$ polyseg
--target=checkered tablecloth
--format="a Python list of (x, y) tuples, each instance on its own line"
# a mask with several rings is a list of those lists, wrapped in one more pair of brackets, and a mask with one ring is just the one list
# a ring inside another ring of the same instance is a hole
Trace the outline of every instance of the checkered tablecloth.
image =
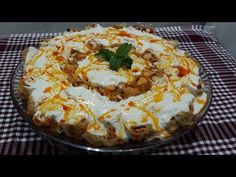
[[(207, 72), (212, 83), (213, 95), (212, 103), (208, 113), (203, 121), (196, 127), (187, 134), (175, 141), (161, 148), (149, 150), (144, 154), (236, 154), (236, 61), (217, 41), (213, 34), (205, 32), (203, 26), (194, 26), (184, 27), (177, 26), (173, 27), (157, 28), (159, 35), (167, 39), (179, 40), (181, 48), (189, 51), (195, 58), (199, 60)], [(59, 154), (63, 153), (59, 149), (51, 147), (48, 143), (32, 130), (28, 124), (20, 117), (11, 100), (9, 88), (11, 75), (13, 70), (21, 59), (21, 51), (25, 48), (31, 46), (38, 46), (39, 41), (43, 38), (47, 38), (59, 33), (47, 33), (43, 34), (14, 34), (6, 36), (0, 36), (0, 155), (19, 154)]]

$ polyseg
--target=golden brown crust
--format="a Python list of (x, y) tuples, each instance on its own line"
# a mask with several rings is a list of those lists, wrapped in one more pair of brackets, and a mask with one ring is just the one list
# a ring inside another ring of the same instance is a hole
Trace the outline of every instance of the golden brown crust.
[(92, 23), (88, 25), (84, 28), (87, 30), (88, 29), (94, 28), (99, 24), (95, 23)]
[(84, 59), (89, 53), (84, 53), (80, 52), (77, 50), (72, 48), (71, 51), (71, 57), (73, 57), (76, 61), (80, 61)]
[(153, 125), (142, 125), (140, 126), (129, 126), (131, 127), (125, 126), (125, 127), (131, 138), (131, 139), (140, 141), (141, 140), (148, 136), (149, 136), (155, 133), (155, 131), (152, 126)]
[(27, 114), (33, 117), (34, 115), (34, 110), (35, 104), (31, 95), (29, 95), (27, 105)]
[(156, 62), (160, 60), (159, 59), (154, 53), (153, 55), (153, 52), (149, 50), (145, 50), (142, 55), (142, 58), (146, 60), (148, 60), (152, 62)]
[(175, 118), (172, 118), (167, 124), (165, 127), (165, 129), (168, 133), (173, 134), (179, 129), (178, 123)]
[(125, 141), (122, 139), (118, 137), (117, 137), (115, 128), (110, 125), (109, 125), (106, 138), (104, 140), (104, 145), (109, 146), (111, 146), (124, 143)]
[(65, 30), (68, 32), (80, 32), (80, 29), (78, 28), (69, 28)]
[(143, 26), (145, 25), (133, 25), (134, 28), (140, 31), (145, 32), (151, 34), (155, 34), (153, 35), (157, 34), (157, 32), (154, 28), (154, 27), (147, 25)]
[(111, 125), (106, 125), (107, 127), (107, 131), (105, 135), (97, 135), (90, 132), (86, 131), (82, 134), (82, 137), (91, 144), (95, 146), (113, 146), (115, 145), (124, 143), (125, 141), (126, 140), (122, 139), (116, 135), (116, 129)]
[(190, 105), (189, 107), (189, 111), (187, 112), (181, 112), (176, 115), (175, 118), (177, 120), (178, 124), (180, 127), (191, 126), (195, 121), (196, 117), (193, 113), (194, 109), (193, 105)]
[(121, 24), (117, 24), (110, 26), (116, 29), (121, 29), (125, 26)]
[(23, 60), (25, 60), (28, 52), (29, 51), (29, 47), (28, 47), (24, 49), (21, 54)]
[(188, 127), (192, 125), (196, 120), (196, 115), (193, 114), (194, 109), (193, 105), (190, 105), (189, 107), (189, 111), (187, 112), (181, 112), (176, 115), (177, 116), (172, 117), (170, 121), (166, 124), (165, 128), (164, 128), (168, 133), (173, 134), (179, 130), (179, 128), (184, 127)]
[(22, 76), (19, 81), (19, 83), (18, 92), (23, 100), (27, 101), (28, 99), (29, 94), (26, 88), (25, 87), (25, 83), (23, 77), (24, 76)]
[(67, 136), (72, 137), (76, 139), (81, 139), (82, 137), (81, 135), (84, 133), (87, 127), (88, 123), (88, 122), (85, 118), (83, 119), (74, 125), (68, 124), (66, 124), (62, 125), (65, 133)]
[(83, 138), (89, 143), (95, 146), (103, 146), (104, 145), (103, 141), (103, 137), (92, 134), (89, 132), (84, 132), (82, 135)]

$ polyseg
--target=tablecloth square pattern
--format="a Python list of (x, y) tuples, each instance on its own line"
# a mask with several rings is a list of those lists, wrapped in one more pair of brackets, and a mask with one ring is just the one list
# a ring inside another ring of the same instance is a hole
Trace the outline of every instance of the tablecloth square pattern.
[[(214, 35), (205, 32), (203, 26), (178, 26), (157, 28), (158, 35), (169, 40), (178, 40), (182, 49), (186, 50), (201, 63), (208, 74), (212, 83), (213, 95), (212, 104), (204, 120), (197, 126), (187, 134), (178, 139), (173, 142), (158, 149), (153, 149), (143, 152), (145, 154), (204, 154), (236, 154), (236, 61), (217, 41)], [(38, 47), (39, 41), (46, 38), (48, 38), (61, 33), (38, 33), (36, 34), (14, 34), (6, 36), (0, 36), (0, 122), (0, 154), (3, 155), (13, 154), (11, 155), (36, 154), (63, 154), (63, 152), (57, 148), (50, 146), (47, 141), (34, 132), (25, 121), (20, 117), (11, 100), (9, 89), (11, 75), (14, 69), (21, 59), (21, 51), (25, 48), (31, 46)]]

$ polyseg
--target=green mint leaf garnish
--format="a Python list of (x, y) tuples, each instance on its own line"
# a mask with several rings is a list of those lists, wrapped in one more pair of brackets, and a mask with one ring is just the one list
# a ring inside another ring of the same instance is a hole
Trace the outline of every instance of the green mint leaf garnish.
[(115, 54), (116, 57), (121, 58), (119, 57), (124, 57), (128, 56), (128, 54), (130, 51), (132, 47), (132, 45), (127, 43), (125, 43), (121, 45), (117, 50)]
[(121, 61), (120, 59), (115, 57), (116, 56), (112, 56), (110, 59), (110, 63), (109, 61), (110, 67), (111, 69), (117, 71), (121, 66), (122, 59)]
[(117, 50), (116, 53), (113, 52), (107, 49), (102, 49), (94, 56), (100, 59), (102, 59), (109, 62), (109, 65), (111, 69), (116, 71), (120, 68), (123, 67), (128, 69), (132, 69), (131, 68), (133, 61), (131, 57), (129, 56), (128, 55), (131, 49), (132, 49), (132, 45), (127, 43), (123, 43)]
[(131, 68), (133, 61), (129, 56), (128, 57), (122, 60), (122, 66), (127, 68), (130, 69), (131, 69)]
[(101, 49), (98, 54), (95, 55), (96, 57), (101, 58), (107, 61), (110, 61), (110, 58), (115, 55), (115, 53), (107, 49)]

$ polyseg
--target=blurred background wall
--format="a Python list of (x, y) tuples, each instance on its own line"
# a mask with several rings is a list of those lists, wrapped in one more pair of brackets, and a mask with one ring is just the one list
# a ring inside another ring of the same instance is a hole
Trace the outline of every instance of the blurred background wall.
[[(69, 27), (73, 28), (77, 27), (79, 28), (83, 28), (89, 24), (94, 22), (0, 22), (0, 34), (22, 33), (27, 33), (32, 32), (30, 33), (45, 32), (55, 32), (64, 31)], [(144, 24), (147, 24), (151, 23), (155, 26), (159, 27), (166, 26), (180, 25), (199, 24), (204, 25), (207, 23), (203, 22), (144, 22)], [(121, 24), (124, 22), (95, 22), (101, 24), (102, 26), (106, 26), (112, 23), (112, 24), (117, 23)], [(134, 24), (137, 22), (129, 22), (129, 24)]]
[[(71, 28), (75, 27), (82, 28), (92, 22), (0, 22), (0, 35), (3, 35), (15, 33), (35, 33), (58, 32), (62, 32), (66, 30), (67, 28)], [(215, 31), (216, 37), (221, 45), (232, 55), (236, 58), (236, 22), (206, 22), (156, 22), (152, 22), (153, 26), (161, 27), (165, 26), (184, 25), (188, 25), (195, 24), (200, 25), (215, 26)], [(111, 23), (105, 22), (99, 22), (101, 25), (106, 26), (110, 24)], [(148, 22), (144, 22), (148, 24), (150, 23)]]
[(236, 22), (209, 22), (205, 24), (211, 26), (215, 26), (215, 34), (217, 38), (217, 39), (222, 46), (236, 59)]

